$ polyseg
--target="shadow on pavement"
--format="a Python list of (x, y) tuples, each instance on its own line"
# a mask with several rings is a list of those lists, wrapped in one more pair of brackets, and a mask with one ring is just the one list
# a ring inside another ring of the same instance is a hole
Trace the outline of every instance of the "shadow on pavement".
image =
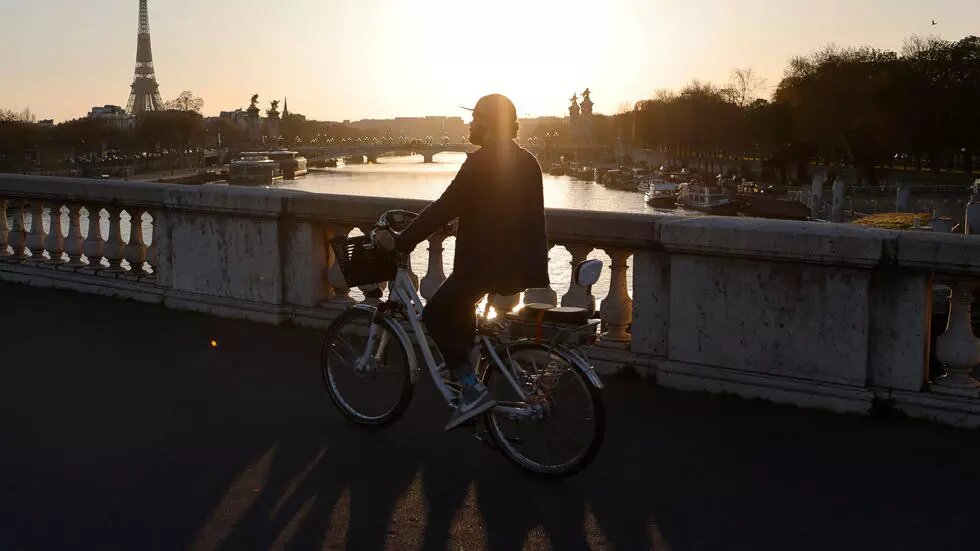
[(4, 321), (0, 329), (0, 549), (136, 548), (141, 549), (483, 549), (764, 549), (975, 548), (971, 527), (980, 509), (975, 471), (980, 452), (977, 433), (916, 422), (870, 420), (723, 397), (667, 391), (648, 382), (607, 379), (608, 431), (605, 446), (591, 468), (566, 482), (544, 482), (525, 475), (464, 431), (441, 432), (447, 413), (428, 382), (420, 384), (406, 417), (383, 432), (350, 426), (333, 408), (321, 386), (318, 369), (319, 332), (225, 320), (110, 299), (0, 284)]

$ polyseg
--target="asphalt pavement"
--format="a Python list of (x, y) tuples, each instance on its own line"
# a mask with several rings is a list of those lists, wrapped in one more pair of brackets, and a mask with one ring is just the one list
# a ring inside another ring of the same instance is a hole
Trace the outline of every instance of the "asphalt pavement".
[(647, 381), (607, 377), (608, 432), (604, 446), (591, 468), (564, 482), (546, 482), (526, 475), (464, 431), (442, 432), (447, 413), (428, 382), (421, 382), (405, 418), (383, 431), (353, 427), (334, 409), (321, 385), (318, 368), (320, 332), (223, 319), (101, 297), (0, 283), (0, 549), (399, 549), (976, 549), (980, 544), (973, 529), (980, 514), (980, 433), (914, 421), (833, 414), (728, 397), (664, 390)]

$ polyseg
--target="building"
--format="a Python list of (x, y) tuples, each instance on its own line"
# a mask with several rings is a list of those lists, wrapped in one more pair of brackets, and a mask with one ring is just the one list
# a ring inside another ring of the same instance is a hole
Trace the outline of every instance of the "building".
[(128, 128), (132, 126), (134, 119), (127, 112), (124, 108), (116, 105), (105, 105), (100, 107), (98, 106), (92, 108), (86, 118), (100, 120), (119, 128)]

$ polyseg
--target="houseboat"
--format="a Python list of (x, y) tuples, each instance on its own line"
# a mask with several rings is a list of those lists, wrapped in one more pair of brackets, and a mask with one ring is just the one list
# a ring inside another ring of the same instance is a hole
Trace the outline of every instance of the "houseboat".
[(282, 172), (279, 163), (263, 155), (248, 154), (237, 160), (231, 160), (229, 171), (229, 181), (230, 185), (253, 186), (267, 186), (272, 185), (283, 180)]
[(718, 215), (737, 215), (738, 203), (732, 197), (730, 192), (720, 187), (699, 183), (681, 183), (677, 203), (681, 207), (702, 211), (706, 213)]

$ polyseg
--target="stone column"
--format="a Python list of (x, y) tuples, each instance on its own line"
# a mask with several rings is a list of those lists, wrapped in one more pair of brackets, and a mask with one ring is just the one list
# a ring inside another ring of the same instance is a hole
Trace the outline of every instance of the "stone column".
[(65, 263), (63, 256), (65, 248), (64, 238), (61, 221), (62, 220), (61, 203), (54, 203), (50, 205), (49, 216), (49, 228), (47, 237), (45, 242), (45, 246), (49, 254), (49, 258), (47, 263), (56, 265)]
[(108, 271), (113, 272), (123, 272), (125, 271), (121, 264), (125, 256), (125, 243), (122, 238), (121, 231), (121, 208), (113, 205), (106, 208), (109, 218), (109, 229), (107, 238), (105, 244), (105, 255), (109, 263)]
[(605, 347), (629, 349), (631, 338), (628, 328), (632, 320), (632, 301), (628, 293), (627, 280), (626, 276), (628, 267), (627, 260), (631, 254), (628, 250), (616, 249), (608, 249), (607, 253), (611, 259), (611, 278), (608, 296), (602, 301), (600, 314), (605, 330), (600, 336), (600, 343)]
[(125, 259), (130, 265), (130, 272), (132, 275), (141, 276), (145, 275), (144, 266), (147, 256), (147, 248), (144, 242), (142, 226), (142, 215), (144, 211), (138, 208), (127, 209), (131, 214), (129, 239), (125, 249)]
[(103, 268), (101, 261), (103, 257), (104, 243), (101, 232), (100, 220), (101, 218), (101, 208), (96, 205), (87, 207), (88, 213), (88, 229), (87, 236), (83, 243), (83, 251), (88, 260), (88, 268), (94, 270), (100, 270)]
[(843, 222), (844, 199), (845, 191), (843, 180), (838, 175), (832, 186), (833, 199), (831, 217), (832, 222)]
[(26, 236), (24, 214), (24, 201), (20, 200), (10, 200), (9, 204), (10, 214), (10, 228), (8, 238), (9, 244), (12, 250), (11, 254), (11, 258), (18, 261), (25, 259)]
[(65, 243), (65, 250), (68, 254), (68, 266), (77, 267), (85, 266), (80, 259), (83, 253), (83, 238), (80, 227), (80, 213), (81, 205), (78, 203), (72, 203), (68, 205), (69, 213), (69, 225), (68, 234)]
[(595, 311), (595, 297), (590, 293), (586, 287), (576, 283), (574, 279), (574, 267), (587, 259), (588, 254), (592, 251), (594, 247), (590, 245), (576, 244), (566, 244), (565, 247), (572, 255), (571, 263), (572, 269), (572, 273), (568, 292), (561, 298), (561, 306), (578, 307), (586, 308), (591, 313)]
[(815, 220), (820, 218), (823, 200), (823, 186), (826, 175), (820, 174), (812, 176), (811, 199), (811, 218)]
[(421, 279), (420, 286), (420, 295), (427, 300), (431, 298), (446, 279), (443, 264), (444, 260), (443, 255), (444, 250), (443, 243), (448, 235), (440, 231), (432, 235), (428, 240), (428, 265), (425, 276)]
[[(549, 279), (549, 283), (548, 287), (527, 289), (525, 293), (525, 303), (541, 303), (556, 306), (558, 302), (556, 291), (552, 288)], [(550, 251), (553, 245), (549, 243), (549, 264), (550, 262)]]
[(26, 244), (32, 253), (31, 262), (44, 262), (43, 253), (45, 249), (45, 241), (46, 235), (43, 226), (43, 214), (44, 202), (40, 200), (33, 200), (30, 202), (31, 218), (32, 222), (30, 231), (27, 235)]
[(936, 339), (936, 357), (945, 367), (946, 375), (935, 381), (931, 388), (935, 392), (973, 397), (980, 397), (980, 386), (970, 375), (972, 369), (980, 363), (980, 342), (972, 332), (971, 321), (971, 311), (972, 293), (977, 284), (973, 281), (961, 279), (951, 285), (948, 325), (945, 332)]
[(7, 207), (8, 201), (5, 199), (0, 199), (0, 257), (5, 257), (10, 255), (8, 250), (9, 238), (9, 229), (7, 223)]

